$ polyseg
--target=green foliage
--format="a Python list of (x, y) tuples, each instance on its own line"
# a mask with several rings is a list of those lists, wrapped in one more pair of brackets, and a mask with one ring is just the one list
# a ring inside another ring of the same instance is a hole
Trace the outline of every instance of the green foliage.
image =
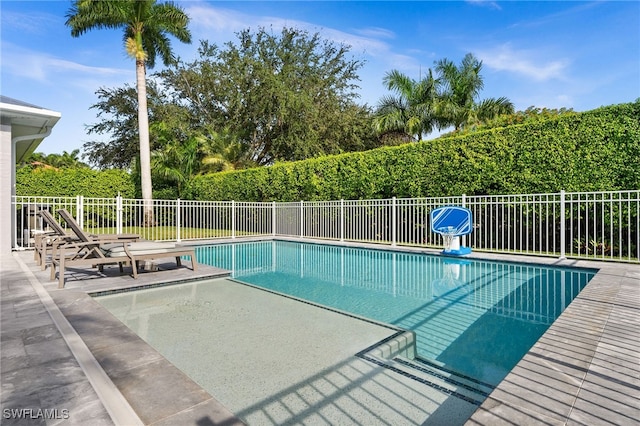
[(563, 189), (567, 191), (596, 191), (640, 188), (640, 101), (633, 103), (605, 107), (588, 112), (553, 116), (545, 120), (412, 144), (380, 148), (365, 152), (350, 153), (297, 162), (277, 164), (271, 167), (198, 176), (192, 181), (188, 192), (190, 197), (202, 200), (281, 201), (407, 197), (445, 196), (465, 194), (472, 195), (557, 192)]
[(53, 168), (88, 168), (90, 166), (80, 161), (79, 157), (80, 149), (75, 149), (70, 153), (64, 150), (62, 154), (56, 154), (54, 153), (46, 155), (39, 152), (35, 152), (26, 159), (22, 165), (30, 165), (38, 167)]
[(538, 108), (531, 106), (524, 111), (518, 111), (511, 114), (504, 114), (487, 121), (477, 128), (484, 128), (503, 127), (510, 125), (530, 123), (536, 121), (543, 121), (551, 119), (561, 115), (574, 114), (576, 113), (571, 109), (563, 108), (558, 109)]
[(261, 165), (270, 165), (278, 161), (292, 161), (352, 150), (363, 150), (375, 146), (376, 140), (371, 124), (369, 108), (356, 105), (357, 71), (364, 64), (359, 60), (350, 57), (349, 47), (337, 44), (301, 30), (286, 28), (278, 35), (261, 27), (256, 33), (245, 30), (238, 33), (238, 43), (229, 42), (222, 49), (203, 41), (199, 50), (199, 58), (191, 63), (180, 63), (156, 75), (174, 96), (174, 101), (189, 108), (192, 128), (201, 130), (206, 137), (209, 131), (226, 132), (242, 147), (246, 157)]
[(504, 127), (519, 124), (528, 124), (545, 121), (564, 115), (577, 114), (572, 109), (562, 108), (558, 109), (538, 108), (531, 106), (525, 110), (507, 114), (503, 113), (485, 121), (480, 122), (474, 125), (466, 126), (460, 129), (449, 132), (441, 135), (442, 137), (467, 134), (482, 130), (486, 130), (499, 127)]
[(395, 92), (396, 96), (387, 95), (379, 101), (373, 123), (376, 131), (383, 135), (394, 135), (408, 139), (415, 138), (416, 142), (425, 135), (431, 133), (435, 127), (436, 121), (434, 110), (437, 81), (433, 77), (430, 69), (428, 76), (418, 81), (413, 80), (396, 70), (392, 70), (386, 74), (383, 81), (387, 89)]
[(473, 126), (488, 121), (499, 115), (513, 113), (514, 109), (513, 105), (506, 97), (484, 99), (480, 101), (477, 99), (484, 86), (484, 80), (480, 73), (482, 66), (482, 62), (469, 52), (462, 60), (458, 67), (451, 61), (446, 58), (435, 62), (435, 70), (437, 74), (438, 92), (436, 103), (437, 120), (441, 128), (453, 125), (456, 130), (460, 130), (468, 126)]
[[(131, 169), (139, 154), (138, 99), (135, 87), (127, 86), (112, 89), (101, 88), (96, 91), (99, 100), (90, 108), (97, 110), (98, 122), (88, 126), (87, 131), (89, 135), (109, 135), (109, 140), (96, 140), (85, 142), (83, 148), (90, 164), (101, 169), (114, 168)], [(150, 141), (152, 149), (163, 149), (165, 142), (156, 130), (158, 123), (176, 130), (172, 137), (177, 141), (184, 141), (187, 137), (186, 130), (179, 126), (188, 126), (189, 120), (189, 111), (184, 108), (170, 102), (163, 88), (158, 87), (157, 83), (152, 80), (147, 80), (147, 102), (150, 127)]]
[(87, 197), (112, 198), (119, 194), (126, 198), (134, 198), (136, 194), (135, 187), (131, 177), (127, 172), (119, 170), (113, 170), (97, 171), (89, 169), (59, 169), (61, 170), (28, 167), (24, 167), (16, 171), (16, 194), (26, 196), (73, 197), (80, 195)]
[(418, 81), (413, 80), (396, 70), (387, 73), (384, 79), (385, 86), (396, 93), (396, 96), (385, 96), (379, 101), (374, 119), (375, 129), (384, 137), (392, 136), (393, 139), (414, 137), (417, 141), (424, 135), (430, 133), (436, 127), (443, 129), (453, 125), (457, 133), (467, 129), (474, 130), (477, 126), (492, 120), (503, 114), (512, 114), (514, 110), (513, 104), (505, 97), (478, 100), (479, 93), (484, 86), (483, 78), (480, 74), (482, 63), (469, 52), (458, 66), (446, 58), (435, 62), (435, 70), (428, 69), (427, 76)]
[[(238, 43), (230, 42), (220, 48), (205, 41), (201, 42), (198, 58), (191, 62), (178, 61), (152, 77), (147, 83), (151, 151), (164, 152), (170, 142), (181, 146), (194, 138), (202, 140), (197, 161), (204, 164), (193, 169), (213, 171), (235, 169), (315, 157), (327, 154), (367, 150), (381, 145), (371, 125), (372, 115), (369, 107), (356, 104), (357, 71), (362, 65), (361, 61), (350, 57), (349, 48), (296, 29), (284, 29), (280, 35), (261, 29), (253, 34), (246, 30), (238, 34)], [(90, 163), (100, 168), (131, 168), (138, 154), (138, 130), (136, 89), (125, 85), (121, 88), (101, 88), (96, 93), (99, 99), (92, 107), (97, 110), (99, 122), (88, 127), (89, 134), (106, 135), (110, 140), (90, 141), (83, 145)]]
[(122, 29), (124, 34), (124, 45), (128, 54), (137, 61), (144, 61), (149, 68), (154, 68), (157, 56), (161, 57), (165, 67), (175, 60), (172, 49), (170, 35), (182, 42), (191, 43), (191, 35), (188, 29), (189, 18), (179, 5), (172, 2), (159, 3), (155, 0), (121, 0), (117, 2), (76, 0), (72, 4), (67, 14), (67, 20), (65, 24), (70, 28), (72, 37), (78, 37), (94, 29)]
[[(139, 152), (139, 140), (137, 110), (137, 95), (135, 87), (126, 86), (113, 89), (101, 88), (96, 91), (99, 100), (90, 108), (98, 110), (97, 115), (100, 121), (87, 127), (87, 133), (99, 135), (110, 134), (110, 140), (106, 141), (100, 140), (88, 141), (84, 143), (83, 148), (90, 163), (95, 166), (102, 169), (113, 167), (120, 168), (129, 168)], [(154, 108), (157, 91), (153, 83), (148, 83), (147, 91), (148, 97), (148, 108), (150, 116)]]

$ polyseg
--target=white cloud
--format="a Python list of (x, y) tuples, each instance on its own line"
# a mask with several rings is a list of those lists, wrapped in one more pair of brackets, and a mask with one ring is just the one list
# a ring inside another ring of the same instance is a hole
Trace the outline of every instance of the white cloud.
[(368, 28), (357, 29), (353, 31), (365, 37), (377, 38), (396, 39), (396, 34), (392, 31), (384, 28), (376, 27), (366, 27)]
[(31, 13), (29, 14), (17, 12), (9, 10), (3, 10), (1, 14), (1, 20), (4, 31), (16, 31), (21, 33), (36, 34), (45, 34), (48, 29), (61, 24), (61, 19), (53, 15), (44, 13)]
[(405, 69), (418, 67), (416, 60), (411, 56), (393, 52), (390, 44), (382, 40), (396, 38), (393, 31), (378, 27), (365, 27), (348, 32), (331, 28), (324, 27), (310, 22), (269, 16), (256, 16), (228, 9), (214, 7), (206, 3), (197, 3), (185, 9), (192, 20), (190, 25), (194, 34), (194, 39), (200, 38), (218, 42), (222, 40), (212, 40), (213, 36), (224, 36), (223, 41), (237, 41), (234, 33), (249, 28), (256, 31), (259, 27), (268, 28), (273, 28), (275, 32), (283, 28), (295, 28), (306, 31), (311, 34), (319, 33), (323, 38), (338, 44), (344, 44), (350, 46), (351, 53), (355, 55), (363, 55), (374, 61), (384, 63), (384, 68), (392, 68)]
[(494, 1), (488, 0), (466, 0), (467, 3), (473, 5), (498, 10), (502, 10), (502, 9), (498, 3)]
[(49, 67), (53, 72), (75, 72), (87, 75), (98, 76), (117, 76), (129, 73), (129, 70), (125, 70), (117, 68), (101, 67), (88, 66), (74, 62), (56, 58), (48, 58), (44, 57), (43, 66)]
[(542, 54), (529, 50), (513, 50), (509, 44), (505, 44), (494, 49), (486, 50), (476, 50), (477, 57), (482, 60), (484, 65), (498, 71), (505, 71), (526, 76), (538, 81), (546, 81), (554, 79), (565, 80), (565, 72), (569, 64), (567, 59), (544, 60), (536, 59)]
[(63, 74), (69, 77), (84, 77), (88, 78), (99, 77), (108, 77), (110, 76), (118, 78), (130, 73), (130, 71), (118, 68), (102, 67), (94, 67), (63, 59), (43, 53), (20, 48), (7, 43), (2, 43), (2, 74), (12, 75), (24, 79), (35, 80), (39, 82), (53, 81), (52, 76), (55, 74)]
[(329, 28), (324, 28), (309, 22), (270, 16), (256, 16), (227, 9), (217, 8), (203, 4), (199, 4), (185, 10), (192, 18), (192, 28), (204, 37), (210, 36), (212, 32), (226, 35), (228, 40), (235, 40), (234, 32), (250, 28), (254, 31), (260, 27), (265, 28), (273, 28), (277, 31), (283, 28), (294, 28), (306, 31), (312, 34), (318, 32), (325, 38), (335, 42), (347, 44), (357, 49), (375, 52), (388, 48), (385, 44), (370, 37), (364, 37)]
[(196, 5), (190, 6), (185, 8), (185, 12), (190, 18), (190, 28), (194, 29), (198, 32), (203, 31), (203, 37), (211, 32), (224, 33), (232, 33), (241, 30), (250, 26), (247, 21), (246, 15), (227, 9), (217, 8), (211, 7), (205, 4), (197, 3)]

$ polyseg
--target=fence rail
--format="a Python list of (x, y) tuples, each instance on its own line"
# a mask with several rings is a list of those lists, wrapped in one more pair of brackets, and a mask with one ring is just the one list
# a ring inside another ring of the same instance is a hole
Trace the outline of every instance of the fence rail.
[(279, 203), (275, 202), (198, 201), (178, 200), (152, 200), (154, 226), (145, 226), (144, 200), (120, 198), (44, 197), (17, 196), (13, 198), (15, 232), (11, 240), (15, 249), (33, 246), (33, 232), (44, 229), (38, 211), (48, 208), (55, 216), (60, 208), (70, 211), (86, 231), (97, 234), (114, 233), (136, 233), (149, 240), (206, 240), (255, 236), (288, 236), (394, 245), (433, 247), (442, 246), (441, 237), (430, 231), (430, 210), (445, 205), (461, 205), (471, 209), (473, 216), (473, 231), (463, 243), (478, 251), (593, 259), (640, 263), (640, 190), (625, 191), (557, 193), (484, 196), (466, 196), (400, 199), (309, 201)]

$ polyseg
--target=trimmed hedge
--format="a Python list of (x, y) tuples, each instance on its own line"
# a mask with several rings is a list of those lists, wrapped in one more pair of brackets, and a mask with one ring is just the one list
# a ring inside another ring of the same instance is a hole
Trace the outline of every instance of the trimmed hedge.
[[(640, 189), (640, 100), (633, 103), (605, 107), (587, 112), (555, 117), (546, 121), (491, 129), (486, 131), (404, 145), (318, 158), (247, 170), (216, 173), (195, 177), (188, 189), (189, 198), (200, 200), (275, 201), (358, 199), (427, 197), (457, 195), (479, 195), (557, 192), (562, 189), (569, 191), (594, 191)], [(87, 169), (71, 169), (57, 170), (25, 167), (16, 172), (16, 195), (57, 196), (115, 197), (119, 193), (126, 198), (134, 198), (139, 195), (133, 179), (125, 170), (98, 171)]]
[(640, 188), (640, 100), (633, 103), (610, 106), (586, 112), (555, 117), (546, 121), (492, 129), (481, 132), (362, 152), (351, 153), (240, 171), (223, 172), (195, 177), (189, 189), (191, 198), (201, 200), (278, 201), (362, 199), (447, 196), (464, 194), (473, 195), (557, 192), (563, 189), (567, 191), (596, 191)]
[(129, 173), (122, 170), (111, 170), (99, 171), (88, 169), (49, 169), (24, 167), (16, 171), (16, 194), (27, 196), (41, 196), (60, 197), (81, 195), (86, 197), (107, 198), (114, 198), (119, 194), (125, 198), (135, 198), (136, 192), (134, 183)]

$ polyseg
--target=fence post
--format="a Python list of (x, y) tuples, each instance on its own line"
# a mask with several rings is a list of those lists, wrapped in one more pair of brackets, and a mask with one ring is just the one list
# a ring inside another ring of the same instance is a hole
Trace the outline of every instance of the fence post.
[(345, 217), (344, 214), (344, 199), (341, 199), (340, 202), (340, 241), (344, 243), (344, 221)]
[(397, 221), (396, 202), (396, 196), (392, 197), (392, 225), (391, 223), (392, 229), (392, 246), (396, 246), (396, 242), (397, 234), (396, 236), (397, 228)]
[(231, 205), (231, 238), (234, 239), (235, 239), (235, 214), (235, 200), (232, 200)]
[[(461, 238), (461, 245), (464, 247), (466, 247), (466, 239), (467, 235), (462, 235)], [(463, 193), (462, 196), (462, 207), (466, 208), (466, 194)], [(471, 230), (473, 230), (473, 224), (472, 222), (471, 224)], [(473, 218), (472, 216), (472, 221), (473, 223)]]
[(83, 225), (84, 220), (83, 205), (83, 196), (79, 195), (76, 198), (76, 220), (81, 228), (84, 228), (84, 223)]
[(566, 254), (565, 243), (566, 245), (565, 212), (565, 191), (561, 189), (560, 194), (560, 259), (565, 259)]
[(179, 197), (176, 201), (176, 241), (179, 242), (181, 241), (181, 226), (180, 228), (181, 220), (181, 205)]
[(122, 198), (120, 194), (118, 194), (116, 198), (116, 233), (120, 234), (123, 233), (123, 213)]
[(272, 201), (272, 234), (275, 238), (276, 234), (276, 202), (274, 201)]
[(17, 240), (18, 234), (18, 211), (19, 211), (17, 207), (18, 203), (17, 196), (11, 195), (12, 204), (10, 209), (12, 213), (11, 220), (11, 230), (12, 235), (9, 237), (11, 238), (10, 247), (12, 250), (18, 248)]
[(300, 202), (300, 237), (303, 238), (304, 238), (304, 202), (302, 199)]

